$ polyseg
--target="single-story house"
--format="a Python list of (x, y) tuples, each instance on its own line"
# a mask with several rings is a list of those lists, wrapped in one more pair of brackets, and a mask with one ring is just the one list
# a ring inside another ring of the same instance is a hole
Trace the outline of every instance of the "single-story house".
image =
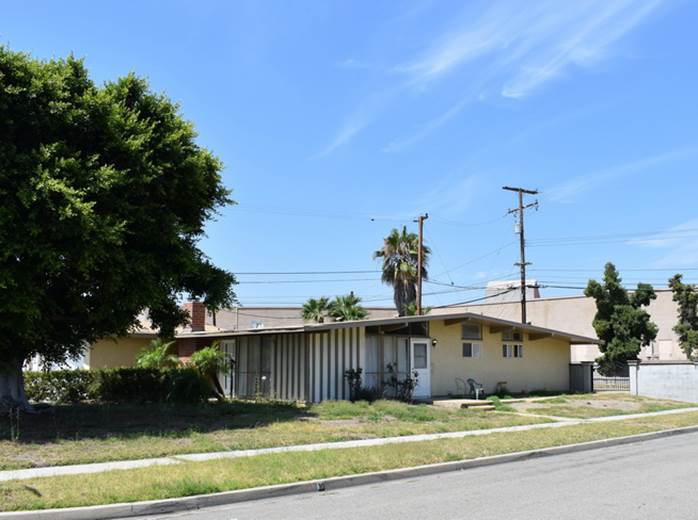
[(387, 366), (392, 365), (400, 379), (415, 371), (418, 379), (413, 397), (426, 400), (437, 397), (463, 395), (465, 382), (471, 378), (484, 385), (485, 392), (493, 393), (499, 384), (511, 392), (528, 392), (538, 390), (565, 391), (570, 390), (570, 345), (597, 343), (592, 338), (467, 312), (458, 313), (369, 319), (365, 320), (226, 331), (189, 330), (176, 335), (176, 348), (179, 356), (186, 359), (197, 349), (217, 342), (230, 360), (230, 367), (221, 373), (222, 384), (227, 393), (235, 397), (259, 396), (315, 402), (331, 399), (349, 399), (349, 387), (343, 373), (349, 368), (362, 368), (364, 386), (380, 389), (387, 377)]

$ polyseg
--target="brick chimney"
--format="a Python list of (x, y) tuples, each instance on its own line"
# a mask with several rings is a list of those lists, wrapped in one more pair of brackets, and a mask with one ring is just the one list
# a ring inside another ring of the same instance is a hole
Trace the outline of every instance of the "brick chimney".
[(206, 317), (206, 308), (202, 302), (193, 301), (184, 303), (184, 309), (190, 314), (190, 328), (192, 332), (201, 331), (205, 331)]

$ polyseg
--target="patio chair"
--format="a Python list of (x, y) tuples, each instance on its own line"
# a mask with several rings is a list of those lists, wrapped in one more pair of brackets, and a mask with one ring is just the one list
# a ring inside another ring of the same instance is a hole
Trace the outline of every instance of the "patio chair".
[(485, 397), (484, 386), (480, 383), (471, 378), (466, 379), (470, 389), (470, 394), (475, 397), (476, 400), (480, 399), (480, 397)]

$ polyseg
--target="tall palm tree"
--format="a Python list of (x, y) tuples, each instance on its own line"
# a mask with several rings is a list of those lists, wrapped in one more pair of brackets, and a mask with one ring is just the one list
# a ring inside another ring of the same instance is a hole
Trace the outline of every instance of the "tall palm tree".
[(368, 314), (367, 310), (362, 306), (360, 305), (361, 299), (353, 294), (353, 292), (344, 296), (338, 296), (330, 303), (329, 310), (329, 314), (337, 321), (345, 321), (360, 320), (366, 318)]
[[(418, 234), (407, 232), (406, 226), (403, 226), (402, 231), (394, 228), (385, 239), (382, 249), (375, 251), (373, 257), (383, 259), (381, 282), (393, 286), (394, 302), (400, 316), (406, 315), (410, 304), (416, 303), (416, 295), (419, 243)], [(422, 245), (423, 260), (422, 265), (422, 278), (427, 280), (428, 274), (426, 268), (431, 251), (429, 247)]]
[(329, 299), (326, 297), (321, 297), (317, 299), (311, 298), (302, 306), (302, 318), (307, 321), (313, 321), (319, 323), (323, 323), (325, 318), (328, 314), (329, 310)]

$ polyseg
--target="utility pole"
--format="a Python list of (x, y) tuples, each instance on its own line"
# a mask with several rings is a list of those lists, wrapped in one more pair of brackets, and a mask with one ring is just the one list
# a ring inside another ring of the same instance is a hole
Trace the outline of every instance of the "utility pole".
[(514, 213), (518, 213), (518, 231), (520, 243), (520, 262), (514, 264), (520, 266), (521, 316), (521, 323), (527, 324), (526, 299), (526, 266), (531, 264), (526, 262), (525, 255), (525, 242), (524, 219), (524, 213), (526, 209), (533, 208), (538, 208), (538, 201), (525, 205), (523, 202), (523, 194), (534, 195), (538, 194), (538, 190), (532, 190), (516, 187), (504, 186), (504, 190), (518, 192), (518, 207), (508, 211), (508, 214)]
[(428, 217), (428, 213), (423, 214), (413, 221), (418, 223), (419, 230), (418, 235), (418, 256), (417, 277), (418, 281), (417, 286), (417, 298), (416, 311), (417, 315), (422, 315), (422, 281), (423, 259), (423, 228), (424, 222)]

